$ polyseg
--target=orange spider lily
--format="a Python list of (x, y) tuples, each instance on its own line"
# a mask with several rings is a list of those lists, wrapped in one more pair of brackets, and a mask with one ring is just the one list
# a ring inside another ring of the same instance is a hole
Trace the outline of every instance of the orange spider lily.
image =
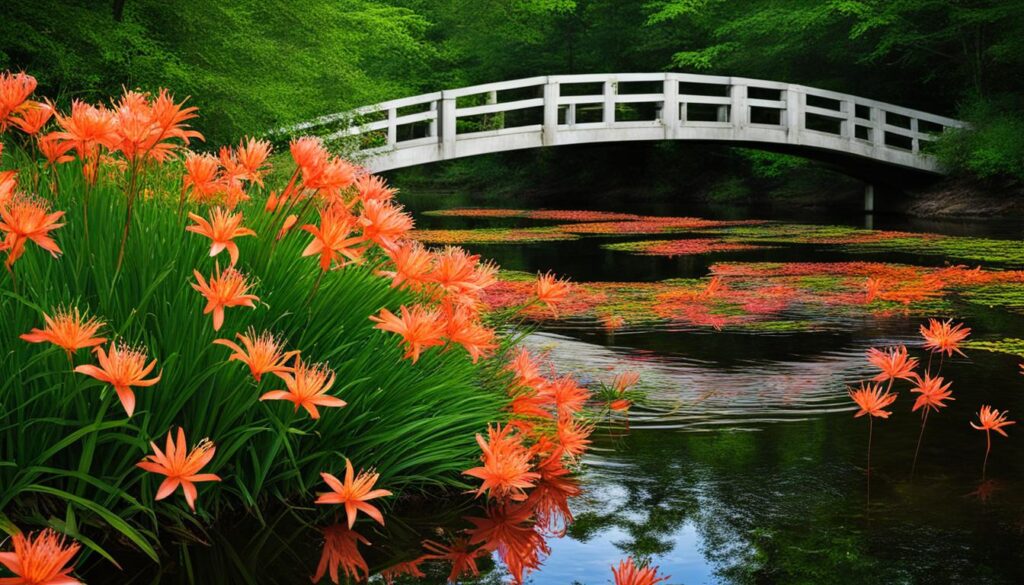
[(847, 391), (850, 397), (859, 407), (859, 411), (853, 416), (860, 417), (867, 414), (873, 417), (877, 417), (885, 419), (891, 415), (891, 411), (883, 410), (896, 400), (897, 395), (888, 391), (884, 391), (880, 385), (875, 385), (862, 383), (859, 389)]
[(394, 271), (381, 271), (382, 275), (392, 278), (391, 287), (398, 287), (404, 285), (411, 290), (422, 290), (430, 281), (430, 274), (433, 269), (434, 261), (434, 255), (417, 241), (406, 241), (399, 244), (392, 250), (386, 250), (387, 254), (394, 266)]
[(269, 400), (286, 400), (293, 403), (296, 413), (300, 407), (305, 409), (315, 421), (320, 417), (317, 407), (346, 407), (346, 402), (327, 393), (335, 382), (335, 372), (322, 364), (307, 364), (300, 360), (296, 360), (295, 366), (289, 371), (274, 372), (276, 376), (285, 382), (287, 390), (278, 390), (267, 392), (260, 397), (260, 401)]
[(889, 348), (884, 351), (871, 347), (867, 352), (867, 361), (882, 371), (872, 379), (876, 382), (892, 381), (896, 379), (913, 380), (918, 377), (914, 371), (918, 364), (917, 358), (909, 358), (906, 346), (902, 346)]
[(233, 268), (228, 268), (222, 272), (218, 266), (208, 283), (198, 271), (193, 271), (198, 283), (192, 283), (192, 287), (207, 299), (207, 304), (204, 310), (204, 314), (212, 313), (214, 330), (219, 330), (223, 324), (224, 318), (224, 309), (228, 307), (244, 306), (255, 308), (254, 302), (260, 299), (256, 296), (248, 293), (249, 285), (246, 281), (245, 276)]
[(357, 246), (365, 240), (353, 234), (355, 226), (354, 221), (349, 215), (332, 208), (320, 211), (320, 226), (308, 224), (301, 228), (313, 235), (313, 239), (307, 247), (301, 252), (303, 257), (320, 254), (320, 268), (324, 271), (330, 270), (332, 262), (337, 262), (340, 267), (361, 263), (363, 250)]
[(470, 535), (469, 544), (480, 544), (483, 550), (496, 551), (510, 572), (513, 583), (522, 584), (524, 572), (536, 570), (541, 565), (541, 555), (549, 554), (550, 550), (544, 538), (534, 527), (531, 510), (525, 506), (499, 505), (485, 508), (486, 518), (470, 517), (465, 518), (475, 526), (466, 532)]
[(983, 405), (977, 413), (980, 425), (971, 424), (972, 428), (986, 431), (986, 451), (983, 466), (983, 477), (984, 479), (987, 467), (987, 462), (991, 448), (991, 431), (995, 431), (1005, 437), (1009, 437), (1003, 428), (1012, 425), (1017, 421), (1007, 420), (1008, 411), (1001, 412), (987, 405)]
[(475, 558), (486, 554), (486, 550), (480, 548), (472, 549), (467, 537), (460, 537), (453, 540), (449, 546), (430, 540), (424, 540), (423, 545), (429, 554), (425, 555), (423, 559), (435, 559), (449, 562), (453, 566), (447, 578), (450, 583), (457, 583), (460, 577), (466, 574), (479, 575), (479, 570)]
[(451, 294), (473, 293), (479, 290), (476, 285), (477, 280), (475, 272), (479, 262), (479, 255), (470, 255), (464, 249), (453, 246), (448, 246), (435, 254), (435, 263), (434, 270), (428, 275), (430, 280), (439, 285), (442, 289)]
[(560, 415), (571, 415), (581, 411), (591, 395), (590, 391), (579, 385), (570, 374), (549, 382), (544, 388), (542, 394), (552, 402)]
[(239, 333), (235, 336), (240, 340), (244, 349), (237, 344), (227, 339), (216, 339), (212, 343), (227, 347), (235, 352), (229, 357), (229, 361), (239, 360), (248, 366), (257, 383), (260, 382), (263, 374), (292, 372), (293, 368), (285, 364), (291, 359), (300, 355), (298, 350), (283, 352), (280, 343), (272, 333), (265, 331), (257, 336), (254, 329), (250, 327), (245, 335)]
[(93, 349), (99, 363), (99, 367), (92, 365), (83, 365), (76, 367), (74, 371), (94, 378), (112, 386), (117, 394), (128, 416), (132, 416), (136, 402), (132, 387), (152, 387), (162, 378), (162, 371), (154, 378), (146, 380), (145, 377), (151, 373), (157, 363), (155, 359), (146, 365), (147, 354), (143, 348), (133, 348), (122, 342), (117, 344), (112, 343), (106, 353), (101, 346)]
[(627, 399), (616, 399), (609, 403), (609, 409), (611, 410), (620, 412), (624, 411), (628, 411), (632, 405), (631, 401)]
[(568, 294), (571, 286), (567, 280), (556, 278), (553, 273), (549, 272), (544, 274), (538, 274), (538, 278), (535, 287), (535, 296), (541, 302), (557, 317), (556, 305), (564, 300)]
[(546, 383), (544, 379), (539, 373), (539, 368), (526, 348), (520, 347), (516, 352), (507, 368), (515, 374), (515, 385), (539, 389)]
[(364, 239), (373, 241), (386, 250), (393, 250), (396, 246), (399, 239), (403, 237), (413, 226), (413, 220), (411, 216), (403, 212), (401, 208), (386, 200), (373, 199), (364, 202), (358, 221), (362, 229)]
[(621, 394), (637, 384), (640, 380), (640, 376), (639, 372), (631, 370), (616, 375), (613, 381), (612, 386), (616, 392)]
[(281, 194), (281, 202), (290, 198), (295, 180), (300, 172), (304, 178), (313, 177), (318, 174), (320, 169), (326, 165), (330, 156), (320, 139), (316, 137), (305, 136), (293, 140), (290, 144), (290, 153), (297, 166), (295, 174), (288, 186)]
[(243, 218), (241, 213), (230, 213), (222, 208), (218, 207), (213, 209), (209, 220), (189, 212), (189, 218), (196, 223), (186, 227), (186, 231), (202, 235), (211, 239), (210, 258), (227, 249), (232, 267), (237, 263), (239, 256), (238, 246), (233, 241), (234, 237), (255, 236), (256, 232), (242, 226)]
[(882, 279), (872, 277), (868, 277), (865, 284), (865, 303), (870, 303), (883, 295), (883, 287), (885, 283)]
[(244, 177), (249, 182), (263, 186), (263, 178), (269, 169), (265, 165), (271, 151), (271, 145), (269, 141), (249, 138), (240, 142), (235, 152), (239, 164), (245, 172)]
[(932, 377), (930, 372), (926, 372), (924, 377), (919, 379), (914, 387), (909, 391), (920, 394), (912, 408), (913, 413), (924, 406), (926, 414), (929, 409), (937, 411), (941, 408), (948, 406), (944, 401), (949, 400), (955, 400), (949, 390), (951, 382), (942, 385), (944, 381), (942, 377)]
[(286, 217), (281, 227), (276, 236), (276, 239), (279, 240), (285, 236), (297, 222), (299, 216), (292, 214)]
[(329, 204), (342, 204), (347, 207), (351, 205), (341, 199), (341, 191), (349, 187), (354, 183), (357, 169), (345, 160), (334, 158), (330, 158), (307, 175), (304, 169), (303, 184), (305, 188), (317, 191), (322, 199)]
[(499, 346), (495, 341), (495, 332), (479, 323), (476, 319), (476, 314), (465, 307), (459, 307), (444, 311), (445, 323), (445, 336), (453, 343), (457, 343), (463, 346), (470, 355), (474, 364), (481, 358), (488, 356)]
[(620, 561), (618, 567), (612, 567), (615, 585), (654, 585), (668, 580), (669, 576), (658, 576), (658, 567), (641, 566), (637, 566), (631, 556), (624, 561)]
[(592, 427), (567, 415), (559, 417), (556, 432), (556, 439), (562, 453), (572, 459), (575, 459), (585, 453), (590, 443), (588, 438), (593, 431)]
[(943, 353), (951, 357), (954, 352), (965, 355), (959, 348), (959, 345), (972, 331), (961, 323), (952, 326), (952, 319), (941, 322), (935, 319), (929, 319), (928, 326), (920, 325), (920, 333), (925, 340), (924, 347), (935, 353)]
[(53, 317), (43, 313), (45, 325), (43, 329), (34, 328), (28, 333), (20, 335), (22, 340), (33, 343), (49, 342), (64, 349), (70, 360), (73, 353), (82, 348), (93, 347), (106, 342), (106, 338), (94, 336), (105, 323), (95, 318), (84, 318), (76, 306), (73, 310), (58, 308)]
[(183, 428), (178, 427), (176, 443), (172, 438), (171, 430), (168, 432), (164, 451), (161, 451), (154, 441), (149, 443), (155, 454), (146, 456), (137, 466), (147, 471), (166, 476), (159, 487), (154, 500), (161, 500), (171, 495), (180, 486), (191, 510), (195, 512), (195, 501), (197, 497), (196, 483), (222, 480), (218, 475), (207, 473), (199, 473), (212, 459), (215, 453), (215, 444), (206, 437), (189, 451)]
[(218, 175), (220, 164), (217, 158), (209, 154), (197, 154), (191, 151), (186, 154), (184, 161), (185, 170), (182, 187), (183, 191), (188, 191), (193, 201), (209, 201), (223, 188), (218, 181)]
[(70, 143), (62, 142), (57, 132), (51, 132), (38, 139), (37, 144), (41, 154), (46, 158), (48, 168), (53, 166), (71, 161), (74, 158), (66, 153), (74, 146)]
[(489, 443), (479, 434), (475, 435), (482, 452), (481, 459), (484, 465), (463, 472), (463, 474), (484, 480), (476, 492), (477, 497), (487, 491), (494, 497), (500, 499), (522, 500), (526, 498), (523, 490), (533, 487), (540, 475), (532, 470), (531, 461), (532, 456), (528, 449), (523, 445), (520, 437), (511, 433), (511, 427), (488, 427)]
[(64, 536), (59, 534), (52, 529), (48, 528), (36, 533), (34, 538), (19, 532), (11, 537), (13, 552), (0, 552), (0, 563), (16, 576), (0, 578), (0, 583), (7, 585), (84, 585), (70, 575), (73, 567), (68, 566), (80, 549), (80, 545), (73, 541), (67, 542)]
[(55, 119), (62, 130), (55, 134), (65, 148), (74, 149), (78, 156), (85, 164), (83, 172), (88, 182), (95, 183), (100, 147), (115, 149), (120, 145), (121, 138), (118, 132), (118, 122), (113, 112), (101, 106), (97, 107), (76, 100), (72, 104), (71, 114), (67, 116), (57, 113)]
[[(196, 117), (198, 109), (194, 107), (183, 107), (187, 98), (180, 103), (175, 103), (167, 89), (162, 89), (154, 99), (149, 94), (126, 90), (116, 107), (117, 131), (120, 139), (117, 147), (130, 163), (147, 157), (160, 162), (165, 161), (174, 150), (190, 143), (191, 139), (196, 138), (202, 140), (203, 136), (197, 131), (191, 130), (185, 122)], [(170, 142), (175, 139), (180, 140), (180, 144)]]
[(536, 466), (536, 471), (540, 474), (540, 478), (523, 506), (533, 512), (538, 527), (552, 535), (563, 536), (568, 526), (574, 519), (568, 503), (569, 498), (576, 497), (582, 493), (578, 480), (571, 477), (571, 473), (563, 464), (562, 454), (556, 450)]
[(359, 511), (363, 512), (378, 523), (384, 526), (384, 518), (378, 509), (366, 502), (370, 500), (393, 495), (390, 491), (382, 489), (372, 489), (380, 475), (373, 471), (361, 470), (357, 476), (354, 471), (351, 461), (346, 458), (346, 470), (343, 482), (338, 480), (334, 475), (327, 473), (321, 473), (321, 477), (333, 491), (319, 494), (315, 504), (333, 504), (344, 505), (347, 517), (349, 529), (353, 526)]
[(36, 89), (37, 81), (34, 77), (23, 72), (18, 73), (0, 72), (0, 132), (5, 131), (11, 114), (21, 106)]
[(359, 199), (364, 202), (375, 200), (392, 200), (398, 189), (389, 188), (385, 180), (378, 176), (370, 174), (364, 174), (355, 181), (355, 186)]
[(10, 118), (10, 123), (18, 128), (23, 132), (31, 136), (36, 135), (47, 123), (53, 117), (55, 110), (52, 104), (48, 100), (43, 102), (27, 101), (17, 108), (14, 113)]
[[(6, 206), (14, 196), (14, 192), (17, 187), (18, 172), (14, 169), (9, 171), (0, 171), (0, 207)], [(0, 153), (2, 153), (2, 148), (0, 148)]]
[(415, 305), (410, 309), (403, 305), (400, 309), (401, 318), (395, 315), (386, 309), (381, 309), (379, 316), (371, 316), (370, 320), (378, 324), (374, 328), (400, 335), (408, 349), (404, 357), (411, 358), (413, 363), (417, 362), (422, 351), (428, 347), (443, 345), (444, 325), (437, 310), (429, 310), (421, 305)]
[(380, 575), (388, 585), (394, 585), (396, 577), (406, 576), (419, 579), (425, 578), (426, 574), (420, 569), (420, 565), (424, 562), (423, 558), (401, 562), (381, 570)]
[(340, 583), (339, 567), (344, 574), (347, 580), (359, 581), (369, 577), (369, 568), (365, 560), (358, 550), (358, 542), (369, 547), (370, 543), (366, 538), (342, 524), (326, 526), (322, 531), (325, 540), (321, 557), (316, 572), (312, 578), (312, 582), (317, 583), (328, 573), (332, 582), (336, 585)]
[(42, 200), (15, 193), (6, 205), (0, 206), (0, 230), (5, 236), (0, 250), (7, 250), (8, 256), (5, 264), (10, 268), (24, 252), (26, 243), (31, 241), (56, 257), (63, 252), (48, 233), (63, 226), (58, 220), (64, 215), (64, 210), (50, 213), (48, 204)]

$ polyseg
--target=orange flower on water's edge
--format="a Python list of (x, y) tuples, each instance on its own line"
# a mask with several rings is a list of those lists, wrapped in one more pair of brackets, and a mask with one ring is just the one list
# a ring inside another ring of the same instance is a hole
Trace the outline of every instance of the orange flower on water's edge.
[(146, 365), (147, 354), (143, 348), (133, 348), (122, 342), (111, 344), (106, 353), (101, 346), (94, 349), (100, 366), (83, 365), (76, 367), (74, 371), (94, 378), (111, 385), (116, 392), (128, 416), (132, 416), (136, 401), (132, 387), (151, 387), (161, 380), (162, 372), (152, 379), (145, 379), (152, 371), (157, 363), (155, 359)]
[(10, 118), (10, 123), (18, 128), (23, 132), (31, 136), (36, 135), (46, 124), (53, 117), (55, 110), (52, 104), (47, 99), (43, 102), (27, 101), (17, 108), (14, 113)]
[(210, 257), (214, 257), (222, 251), (227, 250), (229, 254), (231, 267), (237, 263), (239, 255), (238, 247), (233, 241), (234, 237), (255, 236), (256, 232), (242, 226), (243, 218), (242, 213), (231, 213), (217, 206), (211, 212), (209, 220), (190, 212), (189, 217), (196, 224), (185, 227), (186, 231), (202, 235), (211, 239)]
[(350, 460), (346, 459), (346, 467), (344, 482), (338, 480), (334, 475), (324, 472), (320, 475), (333, 491), (319, 494), (315, 504), (335, 504), (344, 505), (347, 517), (349, 529), (353, 526), (359, 511), (363, 512), (383, 526), (384, 520), (382, 515), (378, 509), (366, 502), (369, 500), (394, 495), (390, 491), (382, 489), (372, 489), (380, 475), (372, 470), (362, 470), (356, 475)]
[(359, 541), (368, 547), (371, 543), (366, 538), (342, 524), (335, 524), (322, 529), (325, 541), (320, 560), (316, 572), (311, 579), (313, 583), (319, 582), (325, 574), (329, 574), (331, 581), (336, 584), (340, 583), (339, 569), (343, 572), (347, 580), (358, 582), (369, 577), (369, 568), (365, 560), (359, 552), (358, 547)]
[(399, 243), (393, 250), (385, 250), (394, 267), (394, 271), (381, 271), (382, 275), (392, 278), (391, 287), (403, 286), (415, 291), (422, 290), (430, 281), (430, 274), (434, 266), (434, 255), (419, 242), (410, 240)]
[(615, 411), (627, 411), (632, 406), (632, 402), (627, 399), (617, 399), (609, 403), (609, 409)]
[(872, 379), (876, 382), (881, 382), (898, 379), (913, 380), (919, 377), (914, 371), (918, 364), (917, 358), (909, 358), (907, 347), (901, 346), (888, 348), (883, 351), (875, 348), (867, 349), (867, 361), (882, 371)]
[(449, 562), (452, 566), (448, 579), (449, 583), (457, 583), (460, 577), (467, 574), (475, 576), (479, 575), (479, 570), (475, 558), (485, 555), (487, 551), (481, 548), (472, 548), (467, 537), (458, 537), (448, 546), (432, 540), (423, 540), (423, 547), (430, 554), (424, 555), (423, 559), (435, 559)]
[(370, 316), (370, 320), (375, 321), (377, 329), (399, 334), (408, 348), (404, 357), (411, 358), (413, 363), (417, 362), (421, 352), (428, 347), (443, 345), (444, 325), (439, 312), (435, 310), (430, 310), (421, 305), (415, 305), (410, 309), (403, 305), (400, 309), (401, 318), (395, 315), (386, 309), (381, 309), (379, 316)]
[(295, 411), (300, 407), (304, 408), (314, 420), (319, 419), (320, 415), (317, 407), (345, 407), (347, 402), (326, 393), (335, 383), (335, 372), (322, 364), (306, 364), (301, 360), (297, 360), (295, 366), (289, 371), (282, 371), (274, 372), (276, 376), (285, 382), (287, 390), (277, 390), (268, 392), (261, 396), (259, 400), (286, 400), (294, 403)]
[(484, 465), (463, 472), (463, 474), (484, 480), (476, 492), (477, 497), (485, 492), (498, 499), (522, 500), (526, 498), (523, 490), (533, 487), (540, 475), (532, 470), (530, 451), (523, 445), (521, 437), (512, 433), (512, 428), (508, 426), (502, 428), (500, 424), (494, 427), (488, 426), (489, 443), (479, 434), (475, 435), (482, 452), (481, 459)]
[(1002, 428), (1012, 425), (1017, 421), (1007, 420), (1008, 411), (1000, 411), (984, 404), (977, 413), (980, 424), (976, 425), (972, 421), (971, 426), (977, 430), (994, 431), (1005, 437), (1009, 436)]
[(556, 278), (553, 273), (549, 272), (544, 274), (538, 274), (538, 278), (535, 287), (535, 296), (541, 302), (557, 317), (556, 305), (565, 299), (570, 289), (570, 283), (566, 280)]
[(292, 372), (293, 368), (286, 365), (287, 361), (301, 354), (296, 350), (283, 352), (279, 340), (271, 333), (265, 330), (258, 337), (251, 326), (245, 335), (239, 333), (235, 336), (240, 340), (244, 348), (227, 339), (215, 339), (213, 343), (227, 347), (235, 352), (229, 357), (229, 361), (237, 360), (246, 364), (257, 382), (261, 380), (262, 374), (271, 373)]
[(381, 177), (370, 174), (366, 174), (359, 177), (355, 182), (355, 186), (360, 200), (364, 202), (374, 200), (392, 200), (398, 189), (388, 187), (386, 181)]
[(0, 72), (0, 133), (6, 129), (11, 114), (23, 104), (34, 91), (37, 85), (37, 81), (34, 77), (23, 72), (17, 73), (6, 72)]
[(540, 478), (522, 505), (533, 512), (538, 528), (549, 534), (560, 537), (564, 535), (573, 520), (573, 516), (568, 502), (569, 498), (576, 497), (582, 493), (579, 482), (564, 465), (562, 454), (557, 450), (535, 466)]
[(615, 585), (654, 585), (668, 580), (670, 576), (658, 576), (658, 567), (641, 566), (637, 566), (631, 556), (624, 561), (620, 561), (618, 567), (612, 566)]
[(453, 308), (446, 305), (444, 312), (445, 330), (445, 336), (453, 343), (457, 343), (463, 346), (470, 355), (473, 363), (477, 363), (480, 358), (490, 356), (498, 346), (495, 340), (495, 331), (481, 324), (478, 320), (475, 311), (462, 306)]
[(585, 453), (590, 443), (588, 438), (593, 431), (593, 427), (568, 415), (564, 415), (559, 418), (556, 431), (556, 439), (559, 447), (562, 454), (572, 459), (576, 459)]
[(891, 415), (891, 411), (883, 410), (896, 400), (897, 394), (883, 390), (882, 386), (877, 384), (870, 384), (862, 382), (860, 388), (856, 390), (850, 389), (848, 393), (851, 399), (858, 405), (860, 410), (853, 416), (860, 417), (866, 414), (874, 417), (887, 418)]
[(4, 239), (0, 246), (0, 250), (6, 250), (8, 255), (6, 263), (9, 268), (24, 253), (26, 242), (31, 241), (56, 257), (63, 252), (50, 235), (50, 232), (63, 226), (58, 220), (64, 215), (64, 210), (50, 213), (48, 204), (42, 200), (21, 194), (15, 193), (5, 205), (0, 206), (0, 232), (4, 232)]
[(52, 318), (45, 313), (43, 314), (45, 325), (43, 329), (34, 328), (28, 333), (20, 335), (21, 339), (31, 343), (48, 342), (63, 348), (70, 358), (72, 353), (82, 348), (96, 346), (105, 342), (106, 338), (94, 336), (105, 323), (95, 318), (85, 318), (76, 306), (73, 310), (62, 308), (58, 308)]
[(544, 385), (545, 379), (539, 373), (539, 367), (525, 347), (519, 347), (512, 359), (507, 368), (515, 374), (515, 384), (520, 386), (539, 389)]
[(68, 566), (80, 549), (80, 545), (73, 541), (67, 542), (64, 536), (59, 534), (52, 529), (48, 528), (36, 533), (34, 538), (20, 533), (14, 534), (11, 538), (13, 552), (0, 552), (0, 564), (16, 576), (12, 577), (0, 577), (0, 583), (7, 585), (83, 585), (80, 581), (70, 576), (73, 567)]
[(172, 432), (168, 431), (164, 452), (153, 442), (149, 443), (154, 453), (137, 464), (138, 467), (150, 472), (166, 476), (157, 491), (155, 500), (161, 500), (171, 495), (180, 485), (189, 507), (194, 513), (197, 494), (195, 483), (211, 481), (222, 481), (218, 475), (207, 473), (199, 473), (213, 458), (215, 451), (215, 444), (205, 437), (189, 452), (183, 428), (178, 427), (176, 443), (172, 438)]
[(926, 411), (930, 408), (936, 412), (941, 408), (948, 406), (944, 401), (949, 400), (953, 400), (951, 391), (949, 391), (952, 381), (943, 385), (944, 379), (941, 377), (932, 377), (930, 372), (926, 372), (923, 378), (919, 378), (915, 386), (909, 391), (920, 394), (912, 408), (912, 412), (916, 411), (923, 406)]
[(199, 272), (193, 270), (198, 283), (192, 283), (192, 287), (206, 298), (207, 304), (202, 313), (207, 314), (212, 313), (214, 330), (219, 330), (223, 324), (225, 308), (230, 307), (243, 306), (255, 308), (254, 302), (260, 299), (256, 296), (248, 293), (249, 286), (244, 275), (232, 268), (221, 271), (218, 264), (215, 272), (207, 282)]
[(951, 357), (954, 352), (965, 355), (959, 348), (959, 343), (969, 336), (971, 329), (966, 327), (961, 323), (952, 326), (952, 318), (941, 322), (936, 319), (929, 319), (928, 326), (920, 325), (920, 333), (925, 340), (924, 347), (935, 353), (944, 353)]
[(410, 215), (402, 211), (401, 207), (387, 200), (373, 199), (364, 202), (357, 222), (362, 229), (364, 239), (373, 241), (386, 250), (392, 250), (396, 247), (398, 240), (404, 237), (413, 227), (413, 220)]
[(482, 549), (496, 551), (506, 566), (512, 578), (512, 583), (522, 584), (524, 573), (540, 568), (543, 555), (549, 554), (550, 550), (543, 535), (536, 530), (532, 518), (532, 512), (528, 507), (504, 504), (485, 507), (486, 517), (465, 517), (474, 527), (466, 531), (470, 537), (470, 544), (480, 544)]
[(190, 151), (186, 155), (184, 161), (185, 172), (183, 176), (182, 189), (189, 192), (193, 201), (202, 202), (210, 201), (221, 191), (222, 187), (218, 180), (218, 173), (220, 169), (220, 164), (217, 158), (209, 154), (198, 154)]
[(547, 397), (556, 408), (560, 416), (567, 415), (572, 415), (582, 410), (591, 395), (590, 391), (584, 387), (580, 386), (572, 375), (565, 375), (546, 384), (541, 393), (543, 396)]
[(613, 381), (612, 386), (616, 392), (621, 394), (638, 383), (640, 379), (639, 371), (629, 370), (616, 375)]
[(361, 263), (364, 249), (358, 246), (365, 240), (358, 236), (354, 235), (355, 223), (353, 219), (347, 212), (332, 208), (319, 210), (320, 225), (307, 224), (301, 228), (313, 235), (313, 239), (307, 247), (301, 252), (303, 257), (320, 254), (320, 269), (326, 271), (330, 269), (333, 262), (337, 262), (339, 267)]

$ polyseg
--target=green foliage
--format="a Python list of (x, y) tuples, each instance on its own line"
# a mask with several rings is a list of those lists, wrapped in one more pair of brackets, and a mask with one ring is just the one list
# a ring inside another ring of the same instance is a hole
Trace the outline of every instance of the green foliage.
[(1024, 180), (1024, 107), (1019, 96), (995, 100), (974, 100), (964, 111), (964, 116), (971, 124), (971, 128), (945, 133), (938, 142), (937, 155), (951, 169), (972, 174), (985, 179), (1010, 178), (1019, 183)]
[[(0, 510), (22, 528), (42, 524), (54, 525), (101, 553), (127, 543), (151, 555), (164, 530), (191, 532), (198, 526), (178, 493), (162, 503), (152, 501), (159, 478), (134, 466), (171, 429), (182, 425), (192, 445), (205, 436), (216, 442), (217, 453), (206, 471), (221, 475), (223, 483), (200, 485), (199, 518), (215, 518), (230, 510), (255, 510), (275, 500), (308, 507), (321, 486), (320, 471), (342, 472), (346, 456), (358, 467), (377, 467), (381, 485), (394, 491), (465, 487), (460, 474), (478, 455), (473, 436), (501, 417), (503, 375), (485, 361), (474, 365), (463, 351), (431, 349), (415, 365), (403, 358), (398, 336), (376, 330), (368, 315), (412, 301), (411, 293), (393, 287), (374, 272), (381, 258), (322, 275), (314, 259), (300, 257), (310, 237), (297, 229), (279, 242), (274, 238), (280, 218), (264, 212), (258, 199), (239, 208), (258, 236), (239, 239), (241, 271), (257, 282), (252, 292), (261, 298), (255, 309), (227, 308), (224, 328), (215, 333), (201, 295), (192, 289), (193, 269), (209, 276), (215, 265), (206, 238), (184, 232), (185, 221), (175, 212), (181, 179), (178, 167), (151, 173), (146, 182), (147, 196), (137, 202), (123, 269), (115, 268), (125, 211), (123, 189), (117, 176), (88, 190), (75, 163), (58, 168), (59, 193), (48, 193), (46, 173), (41, 179), (42, 196), (65, 213), (65, 225), (53, 233), (64, 253), (58, 260), (32, 245), (12, 269), (18, 285), (6, 274), (0, 292), (0, 480)], [(96, 361), (82, 349), (70, 365), (64, 351), (48, 344), (30, 344), (18, 339), (59, 306), (71, 303), (106, 321), (104, 336), (145, 347), (163, 375), (157, 386), (137, 389), (138, 406), (133, 417), (127, 418), (110, 386), (75, 372), (70, 367)], [(257, 384), (242, 363), (226, 361), (231, 351), (211, 341), (231, 338), (248, 327), (276, 332), (308, 362), (326, 362), (338, 375), (331, 393), (348, 402), (345, 408), (322, 408), (319, 422), (282, 401), (259, 402), (262, 393), (283, 388), (282, 381), (268, 374)]]

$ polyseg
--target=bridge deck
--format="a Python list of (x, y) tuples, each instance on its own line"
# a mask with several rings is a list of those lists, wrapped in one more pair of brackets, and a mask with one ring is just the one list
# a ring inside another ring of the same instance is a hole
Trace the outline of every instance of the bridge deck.
[(328, 116), (290, 128), (291, 132), (318, 128), (328, 130), (328, 139), (354, 139), (364, 166), (375, 172), (481, 154), (536, 147), (603, 142), (662, 140), (719, 141), (746, 144), (787, 145), (801, 151), (812, 149), (844, 154), (929, 173), (943, 172), (936, 159), (928, 154), (928, 145), (946, 129), (965, 126), (960, 121), (870, 99), (793, 84), (744, 78), (674, 73), (633, 73), (542, 76), (449, 90), (394, 100)]

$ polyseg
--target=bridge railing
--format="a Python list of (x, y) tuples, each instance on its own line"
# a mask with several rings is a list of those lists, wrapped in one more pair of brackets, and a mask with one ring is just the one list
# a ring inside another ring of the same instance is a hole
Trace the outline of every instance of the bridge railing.
[(342, 123), (327, 139), (359, 135), (369, 156), (405, 148), (439, 146), (435, 160), (466, 155), (456, 151), (456, 143), (465, 139), (537, 134), (542, 145), (613, 139), (606, 136), (608, 130), (626, 131), (618, 139), (683, 139), (769, 142), (846, 150), (852, 153), (892, 161), (921, 160), (922, 169), (935, 166), (926, 156), (928, 144), (946, 129), (964, 125), (957, 120), (857, 96), (793, 84), (746, 78), (677, 73), (633, 73), (542, 76), (480, 85), (399, 99), (324, 117), (292, 128), (296, 131)]

